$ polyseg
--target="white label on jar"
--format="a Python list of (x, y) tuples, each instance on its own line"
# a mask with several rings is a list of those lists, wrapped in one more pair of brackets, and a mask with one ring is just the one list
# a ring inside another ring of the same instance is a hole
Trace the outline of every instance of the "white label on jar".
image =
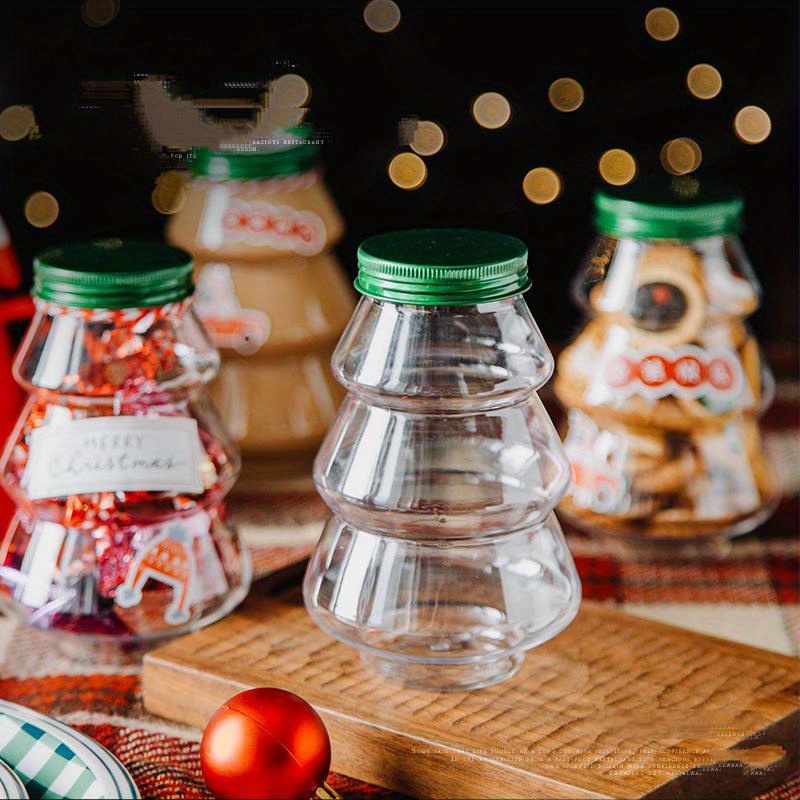
[(196, 420), (179, 417), (103, 416), (41, 426), (31, 432), (29, 457), (22, 485), (30, 499), (36, 499), (97, 492), (142, 491), (200, 493), (203, 488), (200, 471), (202, 452)]
[(243, 355), (248, 355), (258, 351), (268, 339), (271, 328), (269, 317), (261, 310), (243, 308), (235, 292), (235, 285), (228, 264), (214, 262), (204, 265), (197, 281), (195, 299), (195, 307), (214, 343), (219, 348), (230, 348)]
[(598, 513), (624, 513), (628, 510), (631, 500), (624, 472), (624, 466), (627, 454), (627, 440), (612, 432), (600, 429), (590, 417), (578, 409), (571, 409), (568, 416), (569, 428), (564, 444), (572, 469), (572, 480), (568, 491), (577, 507), (590, 509)]

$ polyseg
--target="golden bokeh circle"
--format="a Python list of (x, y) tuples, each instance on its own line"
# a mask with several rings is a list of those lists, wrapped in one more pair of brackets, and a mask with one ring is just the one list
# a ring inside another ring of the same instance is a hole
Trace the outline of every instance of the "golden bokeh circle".
[(170, 215), (176, 213), (184, 206), (186, 195), (182, 174), (174, 169), (160, 175), (156, 180), (156, 185), (151, 195), (152, 206), (161, 214)]
[(86, 24), (92, 27), (99, 27), (110, 23), (117, 15), (119, 11), (119, 4), (118, 0), (84, 0), (81, 9), (81, 17)]
[(630, 153), (622, 149), (615, 148), (605, 151), (601, 156), (598, 163), (598, 169), (603, 180), (612, 185), (619, 186), (627, 184), (635, 178), (637, 170), (636, 160)]
[(740, 140), (749, 144), (755, 144), (763, 142), (770, 134), (772, 126), (771, 120), (767, 112), (758, 106), (750, 105), (739, 110), (735, 116), (734, 123), (735, 133)]
[(366, 25), (374, 32), (383, 34), (388, 33), (397, 28), (401, 20), (401, 12), (399, 6), (392, 0), (370, 0), (364, 9), (363, 16)]
[(560, 196), (562, 189), (562, 182), (560, 176), (552, 169), (545, 167), (537, 167), (529, 171), (525, 176), (522, 183), (523, 192), (528, 200), (538, 205), (551, 203)]
[(511, 107), (509, 102), (502, 94), (495, 92), (484, 92), (473, 101), (472, 112), (474, 118), (482, 127), (490, 129), (497, 129), (505, 125), (511, 117)]
[(687, 137), (681, 137), (667, 141), (663, 146), (660, 152), (661, 163), (665, 170), (675, 176), (685, 175), (694, 171), (700, 166), (702, 159), (702, 150), (695, 140)]
[(24, 206), (24, 214), (26, 219), (33, 227), (40, 228), (44, 228), (53, 224), (59, 216), (59, 204), (55, 197), (50, 193), (46, 191), (37, 191), (30, 195), (27, 199)]
[(645, 20), (645, 27), (648, 34), (654, 39), (658, 41), (670, 41), (676, 37), (680, 28), (680, 23), (678, 17), (671, 9), (664, 7), (657, 7), (650, 10), (647, 14)]
[(18, 105), (13, 105), (4, 109), (0, 114), (0, 137), (8, 141), (18, 141), (29, 136), (36, 124), (36, 122), (33, 110), (30, 106)]
[(392, 158), (388, 166), (388, 175), (392, 182), (401, 189), (410, 190), (416, 189), (423, 185), (427, 177), (427, 167), (420, 156), (409, 152), (404, 152), (396, 155)]
[(269, 84), (270, 103), (276, 106), (287, 108), (304, 108), (311, 96), (311, 89), (309, 84), (301, 75), (290, 73), (278, 77)]
[(436, 154), (443, 148), (445, 141), (445, 133), (441, 126), (434, 122), (426, 120), (421, 120), (417, 125), (412, 137), (410, 144), (411, 149), (419, 155), (424, 156), (430, 156)]
[(563, 112), (571, 112), (576, 110), (584, 103), (584, 91), (582, 86), (577, 80), (566, 77), (555, 80), (548, 89), (548, 98), (552, 106), (557, 110)]
[(686, 81), (689, 90), (696, 98), (705, 100), (711, 99), (717, 96), (721, 90), (722, 86), (722, 79), (720, 73), (716, 68), (708, 64), (703, 63), (692, 66), (688, 72)]

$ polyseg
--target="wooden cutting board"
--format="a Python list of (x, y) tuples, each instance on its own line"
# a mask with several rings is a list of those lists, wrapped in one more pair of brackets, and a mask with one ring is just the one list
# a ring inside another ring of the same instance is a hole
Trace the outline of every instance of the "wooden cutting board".
[(505, 683), (474, 692), (440, 693), (403, 689), (364, 670), (357, 652), (334, 641), (312, 626), (296, 590), (278, 597), (252, 597), (239, 612), (206, 629), (175, 641), (145, 656), (143, 680), (145, 707), (153, 713), (202, 728), (217, 707), (238, 691), (258, 686), (278, 686), (298, 693), (318, 709), (332, 737), (333, 770), (421, 798), (680, 798), (684, 800), (749, 798), (797, 771), (800, 669), (793, 658), (641, 619), (585, 601), (575, 621), (559, 637), (529, 652), (519, 673)]

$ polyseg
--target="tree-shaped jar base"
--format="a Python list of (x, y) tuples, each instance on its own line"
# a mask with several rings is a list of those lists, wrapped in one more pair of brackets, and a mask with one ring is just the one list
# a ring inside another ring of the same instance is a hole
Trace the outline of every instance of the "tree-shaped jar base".
[(199, 508), (167, 519), (123, 525), (112, 523), (84, 529), (67, 527), (51, 521), (18, 522), (5, 539), (6, 559), (0, 570), (0, 607), (33, 627), (87, 640), (142, 644), (196, 630), (222, 618), (243, 600), (250, 586), (252, 568), (249, 553), (235, 529), (216, 510)]
[(411, 541), (355, 529), (336, 516), (330, 520), (309, 565), (304, 586), (305, 605), (316, 624), (334, 637), (361, 650), (366, 665), (386, 677), (412, 687), (438, 690), (468, 690), (491, 685), (513, 675), (520, 665), (525, 651), (554, 637), (574, 619), (580, 600), (579, 579), (556, 518), (551, 514), (541, 526), (483, 538)]

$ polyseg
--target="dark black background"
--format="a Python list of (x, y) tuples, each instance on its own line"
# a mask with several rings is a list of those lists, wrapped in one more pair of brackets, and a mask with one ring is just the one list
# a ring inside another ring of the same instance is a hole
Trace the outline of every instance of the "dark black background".
[[(364, 3), (175, 3), (120, 0), (120, 12), (110, 24), (92, 29), (81, 20), (80, 3), (4, 2), (0, 8), (0, 108), (13, 103), (32, 104), (42, 136), (36, 141), (0, 142), (0, 208), (26, 270), (33, 252), (48, 244), (100, 234), (159, 236), (165, 219), (153, 209), (150, 198), (156, 175), (177, 164), (148, 141), (128, 94), (122, 91), (102, 99), (86, 96), (84, 81), (127, 80), (146, 74), (173, 75), (185, 92), (207, 96), (225, 81), (269, 79), (288, 71), (300, 72), (313, 86), (310, 117), (327, 136), (327, 179), (347, 220), (348, 232), (338, 251), (352, 271), (355, 247), (365, 235), (391, 228), (421, 225), (481, 226), (517, 234), (529, 244), (534, 286), (528, 298), (546, 337), (556, 342), (570, 334), (579, 318), (566, 290), (590, 238), (591, 190), (598, 183), (597, 158), (608, 147), (625, 147), (636, 156), (641, 174), (661, 170), (658, 153), (665, 140), (684, 135), (697, 139), (705, 156), (698, 174), (740, 186), (747, 198), (745, 243), (766, 291), (763, 307), (753, 321), (763, 339), (796, 341), (798, 296), (797, 187), (797, 3), (666, 3), (682, 20), (678, 38), (666, 43), (653, 41), (644, 30), (644, 14), (657, 3), (455, 4), (401, 0), (402, 24), (388, 36), (371, 32), (362, 19)], [(447, 147), (427, 160), (430, 176), (422, 189), (406, 192), (389, 183), (385, 166), (399, 147), (397, 125), (405, 114), (438, 121), (448, 131)], [(529, 168), (550, 165), (564, 178), (563, 196), (549, 206), (534, 206), (522, 195), (521, 180)], [(503, 129), (491, 131), (476, 126), (469, 113), (474, 96), (488, 90), (502, 91), (512, 103), (513, 118)], [(734, 112), (748, 103), (762, 106), (772, 116), (773, 134), (761, 145), (744, 145), (733, 135)], [(61, 214), (53, 226), (39, 231), (24, 221), (24, 199), (37, 188), (50, 191), (60, 200)], [(685, 88), (686, 71), (698, 62), (712, 63), (723, 73), (723, 91), (712, 101), (697, 101)], [(586, 103), (576, 113), (558, 113), (547, 102), (547, 86), (560, 76), (576, 77), (586, 89)]]

